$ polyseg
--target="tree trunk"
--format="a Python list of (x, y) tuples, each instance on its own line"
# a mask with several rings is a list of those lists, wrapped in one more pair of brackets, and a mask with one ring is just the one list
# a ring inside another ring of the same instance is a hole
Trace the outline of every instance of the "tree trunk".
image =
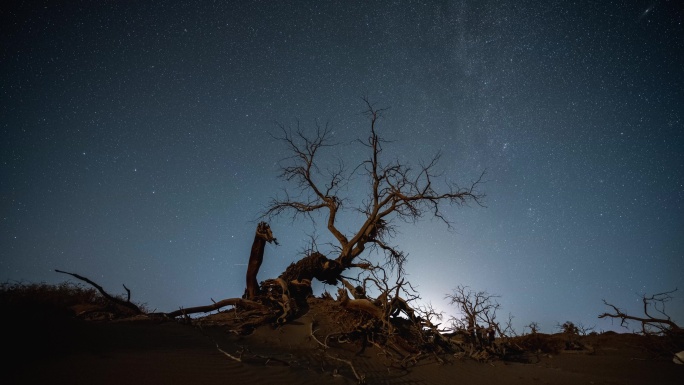
[(263, 260), (265, 241), (257, 234), (255, 237), (251, 250), (246, 277), (246, 288), (245, 299), (253, 300), (259, 293), (259, 287), (257, 279), (257, 275)]
[(307, 280), (312, 281), (314, 278), (329, 285), (337, 285), (340, 275), (345, 268), (336, 261), (329, 259), (321, 253), (315, 252), (293, 263), (278, 277), (288, 283), (295, 281)]

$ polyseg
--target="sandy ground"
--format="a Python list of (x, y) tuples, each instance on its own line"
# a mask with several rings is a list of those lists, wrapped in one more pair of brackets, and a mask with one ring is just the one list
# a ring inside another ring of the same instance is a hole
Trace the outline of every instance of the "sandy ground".
[[(654, 357), (643, 349), (641, 337), (627, 334), (594, 336), (590, 343), (596, 348), (592, 354), (564, 353), (553, 355), (530, 355), (531, 363), (517, 363), (498, 361), (484, 363), (447, 356), (442, 364), (434, 359), (422, 360), (408, 370), (388, 368), (388, 361), (379, 349), (372, 347), (360, 352), (357, 345), (327, 342), (331, 347), (325, 350), (319, 341), (326, 341), (323, 330), (317, 326), (317, 315), (313, 312), (279, 329), (263, 326), (247, 337), (228, 332), (225, 327), (205, 325), (201, 327), (168, 322), (133, 321), (98, 323), (80, 321), (60, 322), (37, 320), (2, 323), (6, 337), (3, 384), (189, 384), (356, 384), (361, 377), (369, 384), (637, 384), (684, 384), (684, 365), (675, 365), (669, 357)], [(317, 339), (310, 337), (312, 329)]]

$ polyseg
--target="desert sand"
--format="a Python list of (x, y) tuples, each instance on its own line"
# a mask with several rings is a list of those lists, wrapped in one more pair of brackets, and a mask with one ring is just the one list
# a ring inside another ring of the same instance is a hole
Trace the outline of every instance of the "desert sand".
[(327, 335), (333, 321), (323, 310), (312, 307), (308, 313), (293, 322), (276, 328), (268, 325), (260, 326), (247, 336), (229, 331), (229, 313), (218, 313), (186, 325), (173, 320), (162, 321), (143, 317), (112, 321), (88, 321), (69, 319), (40, 318), (4, 320), (6, 370), (2, 384), (317, 384), (358, 384), (359, 378), (369, 384), (681, 384), (684, 380), (684, 365), (675, 365), (669, 356), (652, 354), (645, 348), (643, 336), (613, 333), (581, 337), (590, 350), (554, 354), (528, 353), (525, 362), (511, 362), (500, 360), (481, 362), (458, 356), (425, 357), (409, 364), (405, 370), (392, 363), (381, 350), (372, 345), (361, 350), (360, 346)]

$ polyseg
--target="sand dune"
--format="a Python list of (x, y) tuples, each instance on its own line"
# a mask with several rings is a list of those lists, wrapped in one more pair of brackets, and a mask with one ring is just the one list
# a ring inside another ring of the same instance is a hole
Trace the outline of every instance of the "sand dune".
[(81, 384), (304, 384), (308, 385), (333, 384), (357, 384), (360, 377), (369, 384), (596, 384), (680, 384), (684, 376), (684, 365), (674, 365), (671, 357), (650, 355), (643, 347), (643, 337), (629, 334), (614, 334), (583, 337), (594, 349), (591, 354), (565, 353), (550, 355), (530, 355), (530, 364), (499, 361), (481, 362), (448, 356), (423, 358), (405, 370), (394, 366), (381, 350), (373, 346), (361, 350), (359, 346), (326, 337), (325, 318), (314, 309), (297, 320), (278, 328), (263, 325), (246, 337), (229, 332), (218, 315), (192, 325), (144, 320), (109, 322), (56, 322), (45, 320), (5, 323), (2, 329), (16, 337), (5, 346), (9, 354), (8, 371), (2, 382), (6, 384), (35, 384), (58, 383)]

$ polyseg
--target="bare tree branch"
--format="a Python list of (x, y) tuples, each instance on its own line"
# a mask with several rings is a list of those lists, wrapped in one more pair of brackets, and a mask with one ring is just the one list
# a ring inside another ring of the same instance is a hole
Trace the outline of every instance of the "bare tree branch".
[[(635, 321), (640, 323), (642, 334), (666, 334), (674, 332), (681, 332), (681, 327), (675, 323), (665, 311), (665, 304), (673, 299), (672, 294), (677, 291), (677, 287), (673, 290), (659, 293), (649, 296), (644, 294), (642, 297), (644, 316), (634, 316), (624, 313), (621, 309), (614, 305), (609, 303), (604, 299), (603, 301), (606, 306), (612, 308), (613, 312), (611, 313), (606, 312), (599, 315), (598, 318), (613, 318), (621, 320), (621, 326), (628, 327), (628, 321)], [(654, 310), (659, 316), (655, 317), (650, 314)]]
[(107, 299), (112, 302), (125, 307), (131, 310), (136, 314), (143, 314), (144, 312), (136, 305), (130, 301), (130, 291), (124, 284), (123, 286), (127, 293), (127, 300), (123, 300), (111, 295), (105, 291), (102, 287), (93, 281), (85, 277), (78, 274), (55, 269), (55, 272), (69, 275), (80, 280), (85, 282), (91, 285), (95, 288)]
[[(279, 124), (280, 135), (273, 137), (285, 144), (292, 155), (284, 160), (279, 177), (292, 185), (294, 195), (287, 192), (281, 197), (273, 198), (262, 215), (272, 217), (289, 213), (295, 218), (301, 215), (310, 216), (314, 212), (323, 211), (327, 217), (327, 228), (339, 244), (339, 253), (335, 260), (343, 270), (352, 266), (355, 259), (371, 246), (385, 252), (388, 266), (402, 268), (407, 256), (388, 242), (395, 234), (391, 224), (393, 220), (413, 222), (427, 215), (440, 219), (450, 228), (451, 223), (442, 210), (442, 205), (461, 206), (473, 202), (481, 206), (484, 195), (477, 190), (483, 182), (485, 171), (466, 187), (460, 187), (455, 183), (447, 181), (436, 183), (442, 176), (436, 169), (440, 157), (439, 153), (415, 169), (398, 161), (384, 162), (383, 145), (389, 142), (380, 136), (377, 129), (379, 120), (386, 110), (374, 107), (367, 98), (362, 98), (366, 108), (364, 112), (370, 122), (370, 132), (365, 140), (357, 140), (368, 152), (367, 158), (361, 160), (351, 172), (347, 172), (341, 160), (336, 167), (324, 171), (318, 166), (322, 164), (319, 156), (322, 150), (338, 145), (332, 139), (332, 131), (328, 125), (322, 126), (316, 123), (313, 135), (305, 134), (298, 122), (295, 129)], [(337, 219), (346, 202), (342, 196), (340, 187), (347, 184), (356, 173), (368, 179), (368, 198), (356, 209), (366, 217), (351, 234), (345, 234), (338, 226)]]

